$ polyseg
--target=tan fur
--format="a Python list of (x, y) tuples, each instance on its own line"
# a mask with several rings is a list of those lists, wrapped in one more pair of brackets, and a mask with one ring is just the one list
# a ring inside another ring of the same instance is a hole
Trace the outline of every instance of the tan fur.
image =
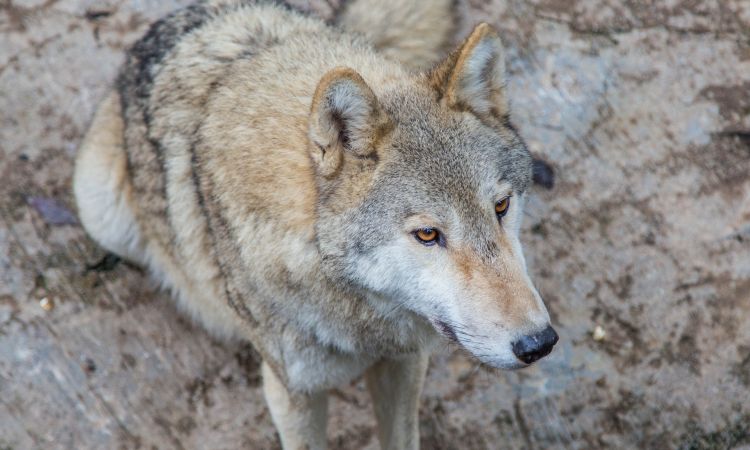
[(538, 296), (532, 291), (527, 288), (528, 284), (525, 275), (514, 262), (514, 250), (505, 236), (499, 236), (497, 241), (501, 247), (500, 260), (490, 268), (476, 260), (474, 253), (469, 249), (459, 249), (452, 255), (466, 289), (477, 293), (477, 301), (481, 302), (481, 309), (486, 317), (503, 316), (510, 327), (517, 328), (523, 328), (528, 326), (528, 315), (543, 314)]
[(367, 1), (353, 1), (346, 4), (337, 22), (342, 28), (364, 35), (385, 56), (399, 62), (412, 69), (426, 69), (438, 61), (449, 50), (456, 22), (455, 0), (404, 1), (396, 2), (392, 0), (369, 0)]
[[(148, 267), (155, 272), (156, 278), (176, 294), (182, 308), (189, 314), (223, 337), (235, 337), (234, 327), (243, 326), (236, 315), (221, 308), (213, 308), (211, 299), (219, 295), (206, 290), (209, 286), (198, 288), (194, 287), (196, 278), (205, 273), (205, 263), (192, 267), (197, 271), (190, 277), (186, 276), (160, 247), (144, 239), (142, 230), (133, 213), (137, 206), (133, 198), (132, 185), (128, 177), (126, 156), (124, 152), (122, 139), (123, 127), (119, 95), (114, 92), (103, 101), (79, 150), (73, 184), (81, 221), (88, 232), (106, 249), (138, 264)], [(202, 298), (207, 300), (195, 301)]]
[[(443, 42), (449, 28), (438, 13), (451, 14), (452, 2), (437, 0), (410, 6), (388, 35), (372, 34), (386, 25), (363, 20), (361, 0), (351, 5), (337, 22), (348, 30), (357, 25), (389, 58), (374, 50), (370, 43), (308, 17), (271, 5), (225, 0), (211, 0), (175, 14), (157, 26), (163, 40), (144, 39), (132, 49), (115, 91), (97, 113), (77, 159), (74, 188), (83, 225), (100, 245), (145, 267), (177, 296), (179, 306), (217, 336), (251, 341), (263, 357), (264, 390), (285, 448), (323, 448), (325, 444), (325, 390), (368, 372), (368, 384), (375, 398), (381, 441), (386, 448), (416, 448), (418, 400), (429, 350), (437, 338), (438, 313), (497, 334), (502, 347), (489, 365), (517, 367), (520, 362), (510, 357), (509, 341), (548, 322), (548, 315), (528, 278), (517, 238), (521, 201), (503, 230), (492, 215), (495, 197), (515, 189), (521, 199), (530, 178), (530, 159), (515, 133), (498, 121), (488, 126), (478, 106), (499, 101), (496, 74), (474, 64), (460, 64), (486, 39), (491, 50), (501, 46), (495, 34), (483, 25), (432, 74), (416, 74), (393, 59), (407, 58), (422, 66)], [(411, 230), (431, 224), (460, 231), (461, 222), (435, 216), (447, 209), (466, 222), (466, 231), (450, 232), (451, 251), (424, 247), (413, 238)], [(421, 294), (411, 272), (436, 276), (436, 284)], [(458, 291), (475, 299), (474, 306), (488, 311), (483, 317), (455, 302)], [(447, 94), (460, 99), (472, 108), (461, 112), (441, 101)], [(412, 13), (432, 4), (424, 30)], [(499, 187), (495, 159), (504, 161), (507, 181)], [(424, 192), (441, 195), (450, 208), (437, 208)], [(387, 44), (395, 35), (403, 38), (404, 46)], [(454, 81), (465, 74), (476, 86)], [(454, 255), (454, 263), (440, 263), (446, 255)], [(422, 296), (405, 306), (401, 299)], [(466, 159), (459, 150), (477, 153)], [(381, 19), (397, 13), (383, 10)], [(396, 207), (412, 215), (394, 214)]]
[[(141, 243), (136, 238), (139, 234), (138, 228), (128, 206), (132, 203), (132, 189), (128, 177), (126, 156), (123, 150), (122, 132), (124, 128), (118, 94), (112, 93), (101, 104), (91, 124), (90, 130), (82, 143), (76, 158), (76, 167), (86, 167), (86, 171), (76, 170), (73, 182), (76, 197), (78, 201), (80, 220), (89, 233), (104, 237), (98, 241), (105, 248), (135, 262), (143, 263), (139, 256)], [(104, 238), (113, 233), (117, 235), (110, 238)], [(102, 216), (102, 211), (110, 213)]]
[[(446, 104), (453, 108), (469, 110), (486, 120), (505, 121), (508, 114), (507, 100), (504, 91), (504, 76), (505, 70), (504, 53), (496, 32), (488, 24), (479, 24), (457, 51), (453, 54), (442, 64), (434, 69), (431, 74), (431, 83), (442, 95)], [(489, 74), (488, 79), (481, 81), (469, 75), (473, 70)], [(486, 99), (482, 99), (478, 92), (486, 92)]]

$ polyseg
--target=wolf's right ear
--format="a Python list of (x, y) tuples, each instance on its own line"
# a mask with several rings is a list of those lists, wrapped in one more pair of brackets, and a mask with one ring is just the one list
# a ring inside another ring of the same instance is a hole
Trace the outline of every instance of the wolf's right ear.
[(390, 129), (390, 120), (382, 110), (376, 97), (364, 80), (356, 71), (348, 68), (336, 68), (325, 74), (319, 83), (313, 98), (308, 131), (312, 157), (320, 174), (327, 177), (332, 175), (337, 171), (346, 152), (362, 157), (367, 157), (373, 153), (378, 140)]

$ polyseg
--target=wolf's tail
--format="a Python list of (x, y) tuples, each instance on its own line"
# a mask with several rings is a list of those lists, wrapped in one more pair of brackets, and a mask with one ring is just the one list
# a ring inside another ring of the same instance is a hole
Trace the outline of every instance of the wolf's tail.
[(346, 30), (364, 35), (384, 55), (414, 69), (425, 69), (435, 63), (449, 48), (457, 20), (455, 0), (351, 0), (345, 3), (336, 20), (336, 24)]

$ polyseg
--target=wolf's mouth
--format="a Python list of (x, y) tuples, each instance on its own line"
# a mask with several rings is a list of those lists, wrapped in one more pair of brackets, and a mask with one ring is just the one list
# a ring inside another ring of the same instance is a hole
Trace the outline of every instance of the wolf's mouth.
[(438, 331), (441, 334), (454, 343), (460, 345), (457, 335), (453, 327), (446, 322), (442, 320), (438, 319), (431, 319), (432, 324)]

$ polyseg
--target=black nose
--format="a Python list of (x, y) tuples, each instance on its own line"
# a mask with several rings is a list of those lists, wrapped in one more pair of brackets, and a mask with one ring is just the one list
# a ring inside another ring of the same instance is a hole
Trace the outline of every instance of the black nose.
[(517, 357), (526, 364), (530, 364), (542, 358), (550, 353), (553, 347), (558, 342), (558, 335), (551, 326), (547, 326), (544, 330), (538, 333), (524, 336), (512, 344), (512, 350)]

